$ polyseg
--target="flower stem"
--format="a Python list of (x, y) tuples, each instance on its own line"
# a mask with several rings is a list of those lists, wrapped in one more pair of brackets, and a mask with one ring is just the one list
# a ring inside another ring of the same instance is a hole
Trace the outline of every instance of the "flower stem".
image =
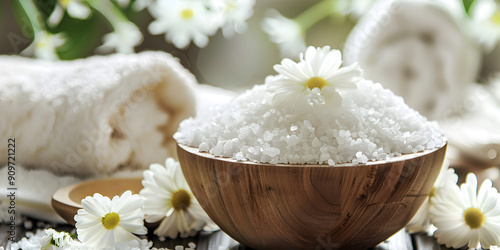
[(33, 30), (33, 36), (37, 33), (42, 30), (46, 30), (45, 26), (40, 13), (35, 5), (32, 0), (27, 0), (29, 1), (19, 1), (19, 3), (23, 9), (27, 16), (29, 20)]
[(111, 1), (93, 0), (87, 0), (87, 3), (93, 8), (102, 14), (109, 22), (112, 26), (114, 30), (116, 30), (118, 26), (119, 23), (128, 22), (126, 23), (130, 22), (126, 16), (122, 13), (120, 9), (115, 6)]
[(305, 31), (313, 25), (324, 18), (334, 13), (335, 13), (335, 0), (324, 0), (319, 2), (303, 12), (298, 16), (294, 20), (299, 24), (303, 31)]

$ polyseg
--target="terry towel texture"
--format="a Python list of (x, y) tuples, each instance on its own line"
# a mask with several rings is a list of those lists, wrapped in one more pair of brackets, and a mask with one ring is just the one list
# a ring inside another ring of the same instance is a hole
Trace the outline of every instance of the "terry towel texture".
[(156, 162), (163, 162), (167, 156), (176, 157), (175, 142), (172, 137), (178, 126), (179, 122), (195, 113), (195, 105), (193, 89), (197, 83), (193, 75), (179, 64), (178, 60), (167, 53), (159, 52), (144, 52), (137, 54), (125, 55), (95, 56), (81, 60), (50, 62), (13, 56), (0, 56), (0, 153), (0, 166), (7, 165), (8, 138), (15, 138), (16, 164), (35, 169), (44, 169), (60, 174), (71, 174), (79, 176), (93, 176), (112, 173), (122, 169), (143, 169)]

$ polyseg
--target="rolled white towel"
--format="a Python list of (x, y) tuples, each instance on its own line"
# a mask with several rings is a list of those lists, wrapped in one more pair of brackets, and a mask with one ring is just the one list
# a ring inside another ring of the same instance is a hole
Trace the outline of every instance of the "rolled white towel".
[(479, 46), (472, 41), (457, 21), (457, 13), (447, 10), (442, 4), (447, 0), (437, 1), (411, 0), (382, 1), (375, 6), (360, 20), (349, 36), (344, 49), (345, 62), (346, 66), (357, 61), (363, 69), (367, 78), (380, 83), (405, 99), (407, 104), (429, 118), (434, 119), (439, 119), (447, 115), (453, 105), (463, 99), (466, 93), (467, 86), (475, 81), (479, 70), (481, 52)]
[[(108, 177), (112, 178), (131, 177), (135, 177), (142, 178), (143, 174), (142, 170), (122, 170), (110, 175), (90, 176), (83, 178), (77, 178), (73, 176), (62, 176), (49, 171), (45, 168), (34, 170), (29, 170), (20, 164), (16, 164), (15, 176), (16, 195), (16, 212), (18, 215), (22, 214), (27, 216), (45, 221), (49, 221), (57, 223), (65, 223), (53, 210), (50, 203), (52, 195), (60, 188), (72, 184), (92, 179)], [(202, 112), (211, 106), (225, 103), (236, 96), (237, 93), (207, 85), (199, 84), (201, 85), (195, 85), (194, 94), (196, 101), (197, 111)], [(7, 177), (9, 175), (7, 166), (0, 166), (0, 176), (5, 177), (0, 179), (0, 221), (9, 222), (11, 214), (8, 213), (9, 201), (9, 185)], [(19, 149), (15, 151), (20, 153)], [(162, 163), (163, 160), (156, 163)]]
[(455, 152), (455, 156), (451, 155), (453, 157), (458, 158), (462, 156), (471, 160), (478, 165), (482, 165), (485, 167), (496, 166), (500, 166), (500, 117), (497, 115), (500, 114), (500, 80), (491, 83), (487, 86), (476, 84), (472, 85), (468, 90), (469, 95), (464, 100), (462, 105), (463, 109), (463, 114), (440, 122), (440, 126), (445, 132), (449, 140), (451, 152)]
[(145, 52), (129, 55), (94, 56), (86, 59), (67, 61), (50, 62), (13, 56), (0, 56), (0, 153), (0, 166), (7, 166), (7, 138), (15, 138), (16, 150), (15, 163), (29, 168), (47, 170), (60, 174), (71, 174), (79, 176), (94, 176), (113, 173), (121, 169), (146, 169), (151, 163), (162, 162), (168, 156), (176, 157), (175, 142), (172, 137), (180, 121), (194, 114), (196, 107), (193, 89), (197, 86), (195, 77), (187, 70), (181, 66), (177, 59), (166, 53), (160, 52)]

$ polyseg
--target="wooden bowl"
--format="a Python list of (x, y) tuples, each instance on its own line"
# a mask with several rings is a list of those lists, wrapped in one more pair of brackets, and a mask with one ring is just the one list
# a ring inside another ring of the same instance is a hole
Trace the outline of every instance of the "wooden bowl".
[(177, 152), (183, 172), (190, 187), (203, 208), (214, 222), (227, 234), (246, 246), (257, 249), (365, 249), (375, 246), (406, 226), (430, 192), (442, 166), (446, 150), (446, 145), (438, 149), (396, 157), (388, 161), (370, 162), (366, 164), (344, 164), (333, 167), (322, 165), (261, 164), (216, 157), (207, 153), (200, 153), (197, 148), (178, 145)]
[(71, 225), (75, 225), (74, 217), (77, 213), (78, 209), (82, 209), (81, 200), (88, 196), (93, 196), (94, 193), (99, 193), (112, 199), (115, 195), (120, 195), (129, 190), (136, 195), (143, 187), (141, 182), (143, 178), (115, 178), (113, 179), (104, 179), (88, 181), (79, 183), (69, 186), (64, 187), (56, 191), (52, 197), (51, 204), (58, 215)]

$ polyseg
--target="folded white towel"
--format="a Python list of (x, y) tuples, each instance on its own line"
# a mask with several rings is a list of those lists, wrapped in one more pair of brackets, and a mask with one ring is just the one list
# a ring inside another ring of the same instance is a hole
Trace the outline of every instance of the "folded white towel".
[(172, 137), (178, 126), (179, 122), (195, 113), (195, 99), (193, 90), (197, 84), (193, 75), (179, 64), (177, 59), (166, 53), (160, 52), (145, 52), (129, 55), (94, 56), (86, 59), (67, 61), (50, 62), (13, 56), (0, 56), (0, 147), (0, 166), (7, 166), (7, 140), (15, 137), (16, 147), (16, 163), (30, 168), (47, 170), (61, 174), (71, 174), (79, 176), (92, 176), (113, 173), (121, 169), (143, 169), (156, 162), (163, 162), (167, 156), (176, 157), (175, 142)]
[(366, 77), (380, 83), (405, 99), (407, 104), (429, 118), (434, 119), (440, 119), (448, 115), (452, 110), (455, 104), (463, 99), (466, 94), (467, 87), (475, 81), (479, 71), (481, 52), (479, 46), (472, 41), (460, 23), (450, 6), (443, 6), (442, 1), (419, 0), (382, 0), (359, 21), (347, 39), (344, 50), (345, 63), (350, 64), (357, 61), (363, 69)]
[(500, 81), (493, 81), (487, 86), (476, 84), (471, 86), (468, 90), (469, 95), (463, 102), (464, 111), (462, 115), (451, 118), (441, 122), (440, 125), (450, 142), (449, 152), (455, 152), (456, 155), (448, 153), (448, 156), (454, 157), (456, 161), (462, 157), (472, 162), (478, 166), (488, 167), (493, 166), (500, 166), (500, 117), (497, 115), (500, 114)]

